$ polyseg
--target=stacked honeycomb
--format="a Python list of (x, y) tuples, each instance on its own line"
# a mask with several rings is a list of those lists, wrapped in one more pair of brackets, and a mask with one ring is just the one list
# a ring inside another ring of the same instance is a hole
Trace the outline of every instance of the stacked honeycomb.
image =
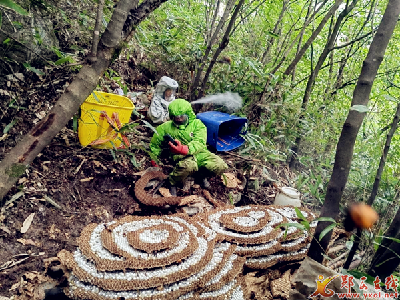
[[(310, 233), (298, 227), (283, 228), (282, 223), (297, 223), (301, 221), (293, 207), (263, 206), (253, 206), (239, 207), (222, 207), (208, 213), (191, 218), (183, 214), (146, 217), (130, 216), (104, 224), (91, 224), (84, 228), (78, 241), (78, 249), (73, 253), (63, 250), (58, 255), (61, 261), (70, 270), (68, 286), (66, 292), (71, 298), (101, 300), (116, 299), (173, 300), (200, 299), (243, 300), (244, 289), (241, 274), (244, 265), (258, 269), (267, 268), (279, 262), (301, 259), (306, 255), (310, 241)], [(315, 215), (302, 208), (301, 213), (314, 228), (315, 224), (311, 222)]]

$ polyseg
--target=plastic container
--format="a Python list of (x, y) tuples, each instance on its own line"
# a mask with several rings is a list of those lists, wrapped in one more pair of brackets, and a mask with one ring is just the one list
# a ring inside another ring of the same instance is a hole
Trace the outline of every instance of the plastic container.
[(293, 188), (289, 187), (283, 187), (281, 188), (280, 188), (275, 198), (274, 204), (277, 205), (291, 205), (296, 207), (300, 207), (301, 206), (300, 195), (299, 191)]
[[(117, 111), (121, 125), (128, 123), (132, 112), (134, 108), (132, 101), (126, 97), (113, 94), (96, 91), (89, 96), (81, 106), (81, 116), (79, 120), (78, 133), (79, 140), (82, 146), (86, 146), (95, 140), (105, 137), (110, 126), (106, 118), (100, 117), (101, 111), (105, 111), (110, 118), (112, 118), (113, 113)], [(120, 134), (112, 142), (108, 142), (101, 145), (94, 146), (94, 148), (107, 149), (113, 148), (113, 143), (115, 147), (119, 147), (122, 143)], [(92, 96), (95, 92), (96, 97)]]
[(207, 128), (207, 143), (218, 151), (229, 151), (234, 149), (242, 145), (246, 141), (239, 134), (243, 133), (242, 131), (244, 126), (247, 122), (247, 118), (234, 116), (225, 113), (219, 112), (211, 111), (197, 114), (197, 118), (203, 122)]

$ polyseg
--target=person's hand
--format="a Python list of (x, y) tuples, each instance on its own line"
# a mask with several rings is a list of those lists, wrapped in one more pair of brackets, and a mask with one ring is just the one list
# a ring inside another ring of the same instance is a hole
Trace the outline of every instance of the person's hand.
[(176, 139), (175, 138), (175, 143), (176, 141), (177, 145), (175, 145), (171, 142), (169, 142), (169, 144), (171, 152), (175, 154), (186, 155), (188, 154), (189, 150), (187, 145), (182, 145), (180, 141)]
[(155, 161), (153, 160), (151, 160), (151, 163), (152, 167), (159, 167)]

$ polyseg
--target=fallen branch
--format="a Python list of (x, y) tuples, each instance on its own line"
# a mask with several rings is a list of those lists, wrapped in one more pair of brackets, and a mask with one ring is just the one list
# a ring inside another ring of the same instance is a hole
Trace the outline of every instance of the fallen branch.
[[(341, 262), (343, 258), (344, 259), (349, 252), (350, 251), (347, 251), (343, 253), (334, 259), (328, 262), (327, 267), (332, 268), (332, 269), (336, 268), (335, 265), (337, 265), (340, 260)], [(342, 265), (344, 262), (343, 260), (343, 262)]]
[(328, 255), (331, 254), (333, 254), (337, 252), (346, 248), (346, 245), (337, 245), (339, 246), (332, 247), (328, 249)]

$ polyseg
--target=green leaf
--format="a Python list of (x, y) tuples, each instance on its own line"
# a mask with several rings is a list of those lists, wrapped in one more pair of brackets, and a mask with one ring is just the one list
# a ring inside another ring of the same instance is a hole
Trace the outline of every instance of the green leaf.
[(278, 38), (280, 36), (276, 34), (271, 31), (268, 31), (266, 34), (272, 37)]
[(31, 66), (27, 63), (23, 63), (24, 67), (29, 70), (37, 74), (38, 75), (44, 75), (46, 74), (42, 71)]
[(134, 154), (128, 151), (125, 151), (125, 152), (130, 158), (131, 163), (132, 163), (135, 168), (139, 168), (140, 166), (140, 164), (138, 163)]
[(150, 123), (145, 120), (141, 120), (146, 124), (144, 126), (149, 128), (155, 133), (158, 135), (158, 133), (155, 127), (150, 124)]
[(306, 228), (307, 231), (311, 230), (310, 229), (310, 225), (308, 221), (307, 220), (303, 220), (299, 222)]
[(306, 219), (299, 209), (296, 207), (295, 206), (295, 211), (298, 218), (302, 220), (305, 220), (306, 222)]
[(73, 130), (76, 134), (78, 127), (78, 117), (79, 116), (75, 115), (73, 117)]
[(363, 105), (353, 105), (350, 109), (350, 110), (357, 111), (361, 113), (364, 113), (369, 111), (369, 108), (367, 106)]
[(2, 6), (8, 8), (9, 8), (20, 14), (25, 16), (29, 16), (29, 13), (24, 9), (20, 6), (14, 2), (10, 0), (0, 0), (0, 6)]
[(388, 95), (384, 95), (385, 98), (390, 101), (394, 101), (397, 102), (398, 100), (392, 96)]
[(7, 44), (12, 40), (9, 38), (8, 38), (4, 40), (3, 43), (4, 44), (6, 45)]
[(345, 245), (348, 250), (351, 250), (352, 247), (354, 242), (352, 241), (346, 241)]
[(321, 241), (324, 236), (333, 229), (336, 225), (336, 223), (334, 223), (330, 225), (325, 228), (321, 233), (319, 237), (319, 241)]
[(247, 62), (251, 69), (253, 69), (254, 72), (260, 77), (262, 77), (263, 76), (261, 72), (256, 67), (249, 59)]
[(60, 59), (58, 59), (55, 63), (55, 65), (60, 65), (64, 63), (69, 63), (71, 59), (70, 57), (64, 57)]
[(398, 243), (400, 243), (400, 239), (398, 239), (391, 237), (382, 236), (378, 236), (376, 237), (380, 237), (388, 239), (394, 241)]
[[(115, 151), (113, 149), (109, 149), (114, 160), (115, 161), (117, 161), (117, 159)], [(114, 143), (111, 142), (111, 143), (113, 146), (114, 147), (115, 147)]]
[(277, 226), (278, 227), (295, 227), (302, 230), (305, 230), (305, 226), (301, 224), (297, 223), (283, 223)]
[(329, 222), (336, 223), (336, 222), (333, 218), (327, 217), (320, 217), (313, 220), (314, 221), (325, 221)]
[(101, 102), (98, 98), (96, 94), (97, 93), (92, 92), (92, 94), (96, 101), (100, 103)]
[(227, 178), (225, 174), (224, 173), (222, 174), (225, 186), (227, 186)]
[(15, 119), (13, 120), (6, 126), (5, 127), (3, 130), (3, 134), (7, 134), (12, 127), (18, 122), (18, 119)]

